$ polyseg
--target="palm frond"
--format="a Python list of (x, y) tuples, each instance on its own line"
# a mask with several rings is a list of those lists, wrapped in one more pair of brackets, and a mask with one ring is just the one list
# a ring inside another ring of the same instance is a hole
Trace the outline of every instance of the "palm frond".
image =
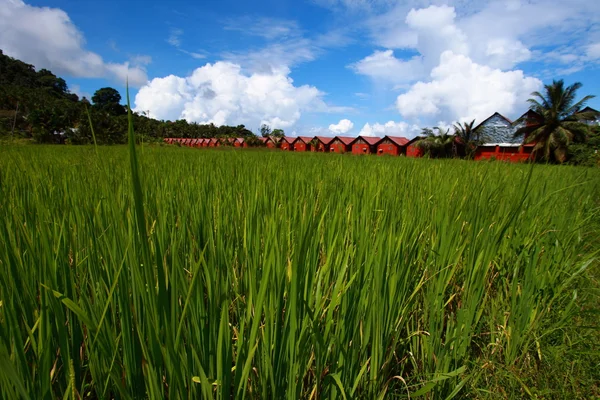
[(596, 97), (593, 95), (587, 95), (582, 99), (575, 104), (570, 107), (566, 112), (567, 115), (571, 115), (576, 113), (583, 109), (585, 105), (587, 102)]

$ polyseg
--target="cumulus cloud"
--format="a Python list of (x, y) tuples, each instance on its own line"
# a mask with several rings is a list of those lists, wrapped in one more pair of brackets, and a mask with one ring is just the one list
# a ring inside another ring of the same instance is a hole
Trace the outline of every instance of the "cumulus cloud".
[[(411, 120), (446, 121), (466, 120), (475, 118), (481, 120), (496, 111), (512, 115), (527, 107), (525, 101), (533, 90), (537, 90), (542, 85), (538, 79), (525, 76), (522, 71), (514, 69), (516, 65), (530, 59), (533, 51), (520, 39), (547, 26), (556, 26), (562, 5), (553, 0), (549, 0), (551, 4), (546, 15), (540, 17), (532, 24), (527, 24), (527, 18), (535, 19), (535, 12), (539, 13), (540, 6), (518, 1), (507, 2), (479, 3), (468, 13), (462, 8), (462, 17), (458, 17), (457, 8), (444, 5), (432, 5), (425, 8), (408, 8), (408, 4), (399, 4), (390, 11), (370, 20), (367, 24), (373, 31), (376, 42), (387, 46), (388, 50), (379, 50), (349, 66), (358, 73), (389, 84), (396, 88), (408, 89), (397, 97), (396, 106), (402, 116)], [(403, 58), (396, 56), (393, 48), (405, 49)], [(595, 47), (589, 46), (587, 50), (588, 54), (594, 54)], [(369, 125), (362, 128), (367, 132), (375, 128)], [(582, 13), (571, 13), (569, 18)]]
[(30, 6), (19, 0), (0, 0), (0, 24), (2, 31), (0, 38), (0, 46), (6, 54), (32, 64), (39, 68), (47, 68), (60, 75), (66, 75), (78, 77), (91, 77), (95, 78), (106, 77), (123, 84), (128, 77), (130, 85), (137, 87), (147, 82), (147, 74), (142, 64), (133, 65), (128, 62), (122, 63), (105, 62), (99, 55), (84, 48), (85, 42), (83, 35), (63, 10), (55, 8)]
[(338, 124), (333, 124), (329, 125), (329, 131), (335, 134), (344, 134), (350, 131), (354, 126), (354, 125), (350, 120), (346, 119), (341, 119)]
[(600, 59), (600, 42), (599, 42), (587, 46), (586, 50), (586, 54), (589, 59)]
[(389, 121), (383, 124), (377, 123), (372, 124), (366, 123), (361, 130), (359, 134), (361, 136), (374, 136), (378, 137), (389, 136), (397, 136), (411, 138), (415, 137), (421, 129), (415, 124), (409, 124), (403, 121), (397, 122), (393, 121)]
[(289, 70), (271, 74), (261, 73), (244, 74), (240, 65), (223, 61), (212, 64), (207, 64), (195, 70), (190, 76), (180, 77), (172, 75), (162, 78), (156, 78), (140, 89), (135, 99), (136, 110), (149, 110), (156, 118), (168, 120), (184, 119), (200, 123), (213, 123), (217, 125), (231, 125), (244, 124), (251, 127), (264, 123), (277, 128), (287, 128), (294, 125), (304, 111), (330, 111), (322, 98), (322, 93), (315, 87), (306, 85), (294, 87), (293, 80), (288, 76)]
[(448, 51), (442, 54), (440, 64), (431, 72), (431, 82), (417, 82), (408, 91), (397, 98), (397, 109), (406, 118), (414, 118), (425, 115), (438, 118), (442, 120), (467, 120), (476, 119), (480, 121), (497, 111), (507, 115), (512, 115), (526, 109), (526, 100), (531, 92), (540, 88), (543, 83), (536, 78), (526, 77), (523, 72), (518, 70), (506, 72), (476, 63), (466, 56)]
[(423, 76), (423, 72), (422, 57), (416, 56), (406, 61), (399, 60), (394, 55), (392, 50), (387, 50), (383, 51), (376, 51), (371, 55), (353, 64), (349, 67), (360, 74), (365, 75), (384, 82), (389, 82), (397, 84), (401, 84), (418, 78)]

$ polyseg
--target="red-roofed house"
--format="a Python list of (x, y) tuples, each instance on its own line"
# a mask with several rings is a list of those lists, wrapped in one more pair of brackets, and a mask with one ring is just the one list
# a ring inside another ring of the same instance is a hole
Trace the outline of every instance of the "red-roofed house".
[(248, 147), (248, 145), (245, 140), (244, 138), (236, 138), (234, 143), (234, 147), (239, 147), (243, 148)]
[(423, 152), (415, 143), (419, 140), (423, 138), (419, 137), (415, 137), (406, 143), (406, 156), (409, 157), (416, 158), (421, 157), (423, 156)]
[(385, 136), (377, 145), (377, 154), (380, 155), (384, 155), (384, 154), (397, 156), (400, 155), (406, 155), (406, 146), (408, 142), (409, 144), (409, 139), (402, 137), (389, 136)]
[(271, 137), (260, 137), (259, 139), (261, 140), (265, 147), (269, 148), (270, 149), (274, 149), (278, 146), (277, 145), (276, 139), (275, 139)]
[(329, 147), (334, 138), (332, 137), (320, 136), (316, 136), (315, 138), (317, 142), (316, 147), (316, 151), (321, 152), (329, 152)]
[(312, 143), (313, 137), (299, 136), (293, 143), (294, 151), (313, 151), (313, 148)]
[(336, 136), (331, 142), (329, 146), (329, 152), (341, 153), (350, 152), (352, 143), (356, 138), (352, 137), (340, 136)]
[(352, 154), (372, 154), (376, 153), (377, 145), (381, 140), (380, 137), (358, 136), (352, 143)]
[(294, 137), (287, 137), (287, 136), (281, 139), (281, 147), (280, 145), (281, 150), (288, 151), (293, 151), (293, 142), (297, 139)]

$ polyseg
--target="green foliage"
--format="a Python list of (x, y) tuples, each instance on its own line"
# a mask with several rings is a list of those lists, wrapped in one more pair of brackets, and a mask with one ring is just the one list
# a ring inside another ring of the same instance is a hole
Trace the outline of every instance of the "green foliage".
[(292, 398), (473, 398), (593, 398), (599, 394), (598, 266), (600, 177), (598, 169), (429, 160), (254, 151), (203, 151), (165, 146), (135, 149), (131, 139), (129, 147), (19, 146), (0, 146), (0, 309), (0, 398)]
[(477, 148), (485, 142), (485, 138), (483, 138), (480, 131), (474, 129), (475, 119), (470, 122), (458, 123), (454, 124), (454, 134), (460, 144), (460, 148), (462, 155), (468, 159), (473, 159)]
[[(126, 107), (120, 104), (121, 96), (117, 90), (107, 87), (97, 90), (92, 98), (93, 106), (85, 98), (80, 101), (76, 95), (69, 92), (65, 81), (44, 68), (37, 72), (33, 66), (7, 56), (0, 51), (0, 136), (11, 135), (14, 124), (15, 130), (14, 138), (31, 138), (40, 143), (55, 143), (90, 144), (92, 139), (86, 108), (90, 109), (91, 118), (97, 131), (97, 144), (124, 144), (127, 140), (127, 132)], [(227, 126), (201, 125), (183, 120), (173, 121), (160, 121), (134, 113), (132, 117), (138, 133), (137, 139), (144, 142), (161, 141), (165, 137), (200, 138), (221, 137), (242, 137), (251, 142), (256, 142), (254, 134), (242, 125), (234, 127)]]
[(432, 129), (425, 127), (422, 131), (423, 138), (416, 142), (416, 146), (421, 149), (426, 156), (437, 158), (449, 158), (457, 156), (455, 139), (454, 135), (449, 134), (449, 129), (445, 131), (437, 126)]
[(568, 162), (573, 165), (592, 166), (600, 166), (600, 126), (597, 125), (589, 128), (589, 134), (583, 143), (572, 143), (568, 148)]
[(109, 114), (115, 116), (125, 115), (127, 112), (125, 107), (120, 104), (121, 96), (117, 90), (109, 87), (98, 89), (92, 97), (93, 107), (98, 110)]
[(264, 124), (262, 124), (260, 128), (260, 132), (262, 137), (269, 137), (271, 134), (271, 129), (268, 125)]
[(285, 134), (284, 130), (280, 129), (274, 129), (271, 134), (272, 137), (278, 140), (283, 138), (285, 135)]
[(525, 119), (525, 126), (517, 131), (515, 136), (520, 136), (524, 134), (526, 143), (536, 143), (534, 151), (542, 153), (545, 160), (562, 163), (567, 160), (568, 148), (571, 143), (584, 142), (589, 134), (589, 127), (584, 121), (593, 117), (585, 113), (581, 113), (586, 103), (595, 96), (588, 96), (576, 102), (577, 91), (583, 86), (578, 82), (566, 87), (563, 80), (559, 80), (544, 86), (544, 93), (536, 92), (532, 93), (533, 98), (529, 98), (530, 108), (535, 114)]

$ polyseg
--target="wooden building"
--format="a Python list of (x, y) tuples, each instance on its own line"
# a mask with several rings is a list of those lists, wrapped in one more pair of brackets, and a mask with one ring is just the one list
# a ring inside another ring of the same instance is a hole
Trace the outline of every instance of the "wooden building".
[(329, 147), (334, 138), (333, 137), (321, 136), (317, 136), (313, 139), (316, 139), (316, 151), (319, 152), (329, 152), (330, 148)]
[(383, 139), (379, 137), (359, 136), (352, 142), (351, 147), (352, 154), (358, 154), (356, 155), (365, 154), (375, 154), (377, 150), (377, 144)]
[(409, 157), (416, 158), (421, 157), (423, 156), (423, 152), (417, 145), (418, 140), (422, 139), (422, 137), (415, 137), (409, 141), (405, 144), (406, 150), (406, 156)]
[(314, 138), (312, 137), (300, 136), (296, 138), (296, 139), (293, 143), (293, 147), (294, 151), (314, 151), (313, 147), (312, 142)]
[(289, 137), (285, 136), (285, 137), (281, 139), (281, 147), (280, 145), (281, 150), (288, 151), (294, 151), (293, 144), (296, 139), (295, 137)]
[(523, 162), (533, 160), (533, 150), (535, 146), (534, 144), (527, 144), (495, 143), (490, 143), (477, 147), (474, 159), (477, 160), (490, 160), (490, 159), (502, 161), (517, 162)]
[(376, 151), (378, 155), (394, 155), (392, 156), (406, 155), (406, 146), (408, 142), (409, 144), (409, 139), (402, 137), (390, 136), (386, 136), (378, 143)]
[(352, 149), (352, 142), (356, 139), (352, 137), (340, 136), (336, 136), (329, 145), (329, 152), (342, 153), (350, 152)]

